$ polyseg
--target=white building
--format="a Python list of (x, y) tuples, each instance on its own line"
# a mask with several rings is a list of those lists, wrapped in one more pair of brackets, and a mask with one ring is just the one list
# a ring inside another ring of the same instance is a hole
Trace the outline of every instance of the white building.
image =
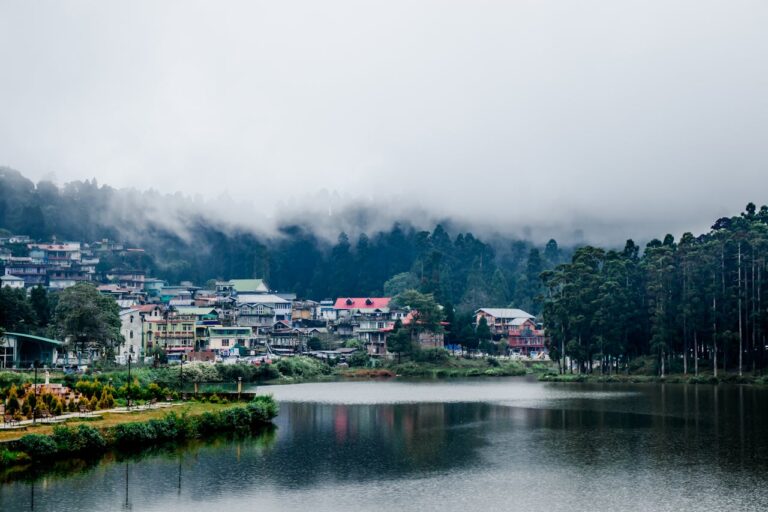
[(22, 289), (25, 287), (25, 283), (24, 279), (11, 275), (3, 275), (0, 279), (0, 287), (6, 287), (14, 289)]
[(291, 321), (292, 302), (272, 294), (237, 294), (237, 302), (238, 306), (245, 304), (250, 305), (263, 305), (267, 306), (273, 310), (274, 314), (272, 321), (273, 324), (280, 320)]

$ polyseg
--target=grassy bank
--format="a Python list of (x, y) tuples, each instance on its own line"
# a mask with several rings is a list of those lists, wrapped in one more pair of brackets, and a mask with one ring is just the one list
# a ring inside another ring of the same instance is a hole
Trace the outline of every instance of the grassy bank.
[(231, 405), (191, 403), (176, 411), (146, 411), (122, 414), (105, 414), (103, 418), (86, 421), (80, 420), (57, 426), (43, 425), (36, 427), (34, 432), (6, 442), (0, 448), (0, 466), (27, 465), (70, 458), (90, 458), (100, 456), (110, 450), (137, 450), (172, 441), (181, 441), (234, 432), (251, 432), (267, 426), (278, 413), (277, 403), (269, 396), (259, 396), (247, 404)]

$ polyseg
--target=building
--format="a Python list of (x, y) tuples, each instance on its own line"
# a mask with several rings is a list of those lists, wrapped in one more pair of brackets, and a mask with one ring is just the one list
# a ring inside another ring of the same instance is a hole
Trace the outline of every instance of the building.
[(142, 324), (142, 319), (138, 312), (132, 308), (120, 311), (121, 328), (121, 332), (124, 342), (120, 349), (120, 353), (116, 354), (116, 359), (119, 364), (126, 364), (130, 354), (135, 362), (144, 355)]
[(320, 301), (319, 310), (319, 318), (330, 322), (337, 320), (336, 311), (334, 308), (334, 301), (330, 299), (325, 299)]
[(475, 311), (476, 325), (480, 322), (481, 318), (485, 318), (495, 341), (506, 339), (512, 352), (526, 355), (530, 355), (546, 351), (546, 339), (544, 329), (536, 320), (534, 316), (520, 309), (506, 308), (482, 308)]
[(390, 308), (391, 298), (386, 297), (372, 298), (350, 298), (338, 298), (334, 305), (334, 313), (337, 319), (334, 323), (334, 328), (337, 335), (343, 337), (355, 337), (362, 341), (370, 355), (383, 356), (387, 354), (386, 341), (388, 334), (392, 331), (397, 320), (405, 321), (408, 311), (396, 308)]
[(305, 300), (303, 301), (293, 301), (292, 306), (291, 321), (311, 320), (316, 320), (318, 317), (319, 305), (317, 302), (309, 300)]
[(128, 355), (132, 356), (133, 361), (137, 361), (144, 357), (147, 352), (145, 343), (144, 328), (144, 323), (149, 319), (154, 319), (159, 320), (163, 318), (163, 310), (159, 305), (149, 304), (147, 305), (134, 305), (120, 312), (121, 326), (121, 334), (124, 340), (124, 345), (120, 348), (120, 353), (116, 355), (117, 362), (121, 364), (126, 364), (128, 359)]
[(213, 326), (208, 327), (207, 342), (202, 348), (208, 350), (225, 357), (233, 355), (233, 352), (242, 348), (249, 350), (255, 349), (259, 343), (257, 339), (253, 336), (252, 330), (248, 327), (228, 326)]
[(237, 294), (237, 307), (239, 308), (244, 305), (249, 305), (253, 306), (260, 305), (267, 306), (273, 310), (273, 315), (272, 324), (278, 321), (291, 319), (292, 303), (276, 295), (270, 294)]
[(216, 282), (216, 293), (223, 296), (236, 296), (240, 294), (265, 294), (269, 293), (269, 289), (265, 281), (261, 279), (233, 279), (226, 281), (222, 281)]
[(47, 286), (47, 265), (42, 263), (34, 263), (30, 257), (12, 257), (5, 261), (5, 275), (12, 275), (20, 278), (24, 280), (25, 287)]
[(24, 279), (11, 275), (5, 275), (0, 278), (0, 287), (6, 287), (14, 289), (22, 289), (25, 287), (25, 283)]
[(515, 320), (509, 330), (508, 342), (510, 351), (521, 354), (531, 356), (547, 352), (545, 332), (542, 325), (536, 323), (533, 318), (521, 318)]
[(485, 318), (489, 328), (495, 340), (507, 337), (513, 324), (521, 319), (535, 318), (523, 310), (511, 308), (482, 308), (475, 311), (475, 324), (479, 325), (481, 318)]
[(182, 354), (194, 351), (196, 339), (196, 315), (183, 315), (171, 310), (166, 310), (160, 318), (154, 317), (146, 318), (142, 325), (142, 333), (147, 353), (157, 346), (171, 354)]
[(80, 282), (90, 282), (92, 275), (78, 265), (73, 265), (68, 267), (64, 266), (52, 266), (48, 268), (48, 287), (52, 289), (62, 289), (74, 286)]
[(6, 332), (0, 340), (0, 368), (30, 368), (36, 362), (42, 367), (49, 367), (56, 363), (59, 355), (63, 349), (64, 343), (53, 339), (20, 333)]
[(68, 267), (81, 261), (82, 255), (80, 242), (67, 242), (65, 243), (50, 243), (40, 244), (34, 243), (28, 244), (29, 254), (33, 261), (53, 267), (57, 266)]

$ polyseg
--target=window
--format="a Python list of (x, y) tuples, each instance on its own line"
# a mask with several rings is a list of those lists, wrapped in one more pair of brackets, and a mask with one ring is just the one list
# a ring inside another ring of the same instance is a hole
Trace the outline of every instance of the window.
[(131, 330), (129, 333), (129, 338), (132, 339), (133, 339), (134, 335), (133, 337), (134, 332)]
[(229, 345), (229, 340), (227, 339), (222, 339), (221, 345), (224, 347), (230, 346)]

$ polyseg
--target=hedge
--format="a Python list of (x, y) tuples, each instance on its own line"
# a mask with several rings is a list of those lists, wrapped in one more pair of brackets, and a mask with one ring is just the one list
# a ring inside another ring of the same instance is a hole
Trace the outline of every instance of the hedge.
[(166, 414), (163, 418), (140, 422), (125, 423), (100, 430), (87, 425), (80, 425), (76, 427), (56, 426), (52, 435), (38, 434), (27, 434), (17, 441), (8, 444), (9, 449), (3, 449), (0, 459), (0, 467), (28, 460), (33, 462), (63, 458), (75, 455), (82, 456), (97, 456), (112, 448), (123, 449), (149, 446), (165, 442), (205, 437), (213, 434), (251, 431), (268, 424), (278, 414), (278, 405), (271, 396), (258, 396), (246, 405), (226, 409), (216, 412), (207, 412), (197, 416), (179, 415), (173, 412)]

